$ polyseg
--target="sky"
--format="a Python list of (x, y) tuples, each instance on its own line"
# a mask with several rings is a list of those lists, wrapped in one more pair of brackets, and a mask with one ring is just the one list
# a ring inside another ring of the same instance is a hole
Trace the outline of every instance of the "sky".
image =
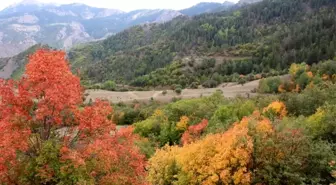
[[(40, 2), (47, 3), (67, 4), (74, 3), (81, 3), (96, 7), (107, 8), (117, 9), (125, 11), (129, 11), (137, 9), (173, 9), (178, 10), (190, 7), (200, 2), (218, 2), (222, 3), (226, 0), (39, 0)], [(13, 4), (21, 2), (23, 0), (0, 0), (0, 10), (1, 10)], [(236, 2), (240, 0), (229, 0), (227, 1)]]

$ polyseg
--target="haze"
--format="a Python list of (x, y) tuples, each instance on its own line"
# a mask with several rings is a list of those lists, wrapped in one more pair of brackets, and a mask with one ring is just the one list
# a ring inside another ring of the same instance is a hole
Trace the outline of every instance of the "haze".
[[(137, 9), (171, 9), (178, 10), (190, 7), (198, 3), (203, 2), (217, 2), (222, 3), (226, 0), (182, 0), (184, 1), (178, 0), (168, 0), (164, 1), (150, 0), (98, 0), (46, 0), (41, 0), (38, 2), (47, 3), (67, 4), (74, 3), (81, 3), (96, 7), (106, 8), (117, 9), (125, 11), (129, 11)], [(21, 2), (23, 0), (8, 0), (6, 1), (0, 1), (0, 10), (1, 10), (13, 4)], [(232, 2), (236, 2), (239, 0), (228, 0)], [(31, 0), (24, 0), (29, 1)]]

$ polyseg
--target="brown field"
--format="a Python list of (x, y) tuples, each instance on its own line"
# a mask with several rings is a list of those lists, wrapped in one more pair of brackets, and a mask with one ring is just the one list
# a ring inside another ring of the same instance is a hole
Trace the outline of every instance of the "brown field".
[(209, 96), (218, 90), (222, 91), (224, 96), (229, 98), (239, 96), (250, 96), (256, 95), (250, 92), (258, 87), (259, 82), (258, 80), (247, 83), (243, 86), (235, 83), (226, 83), (221, 85), (216, 88), (192, 89), (184, 89), (180, 95), (176, 94), (173, 90), (168, 90), (166, 95), (161, 94), (164, 91), (138, 91), (120, 92), (116, 92), (101, 90), (87, 90), (86, 93), (88, 94), (87, 101), (91, 100), (100, 99), (108, 100), (113, 103), (120, 103), (118, 102), (130, 103), (134, 101), (144, 102), (148, 102), (152, 98), (157, 101), (164, 102), (170, 102), (174, 98), (180, 98), (184, 99), (197, 98), (203, 96)]

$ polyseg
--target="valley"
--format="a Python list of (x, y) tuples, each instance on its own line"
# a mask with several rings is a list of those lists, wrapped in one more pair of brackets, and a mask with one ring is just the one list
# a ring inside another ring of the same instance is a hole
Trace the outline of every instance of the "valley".
[[(84, 185), (288, 185), (336, 185), (336, 0), (242, 0), (233, 2), (197, 2), (199, 4), (177, 7), (188, 1), (159, 1), (161, 9), (151, 5), (158, 2), (149, 0), (136, 0), (113, 1), (93, 0), (98, 6), (111, 8), (98, 8), (79, 3), (67, 4), (53, 4), (46, 0), (26, 0), (6, 7), (0, 4), (0, 32), (0, 185), (65, 185), (69, 184)], [(125, 12), (112, 7), (124, 5), (133, 11)], [(149, 8), (154, 9), (141, 9), (142, 5)]]

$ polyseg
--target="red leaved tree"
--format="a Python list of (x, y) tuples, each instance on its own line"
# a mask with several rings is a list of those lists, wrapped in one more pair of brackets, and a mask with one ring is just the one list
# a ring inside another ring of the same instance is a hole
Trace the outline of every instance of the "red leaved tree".
[(4, 184), (143, 184), (145, 173), (145, 160), (133, 143), (137, 138), (132, 132), (131, 127), (125, 130), (117, 131), (111, 120), (112, 108), (107, 102), (97, 101), (91, 106), (82, 107), (83, 92), (79, 78), (72, 74), (63, 51), (40, 50), (31, 56), (23, 78), (19, 81), (7, 80), (0, 80), (0, 182)]
[(201, 135), (204, 131), (208, 125), (208, 120), (204, 120), (198, 124), (191, 126), (188, 127), (188, 130), (183, 133), (181, 140), (183, 145), (190, 143), (191, 143), (199, 139)]

